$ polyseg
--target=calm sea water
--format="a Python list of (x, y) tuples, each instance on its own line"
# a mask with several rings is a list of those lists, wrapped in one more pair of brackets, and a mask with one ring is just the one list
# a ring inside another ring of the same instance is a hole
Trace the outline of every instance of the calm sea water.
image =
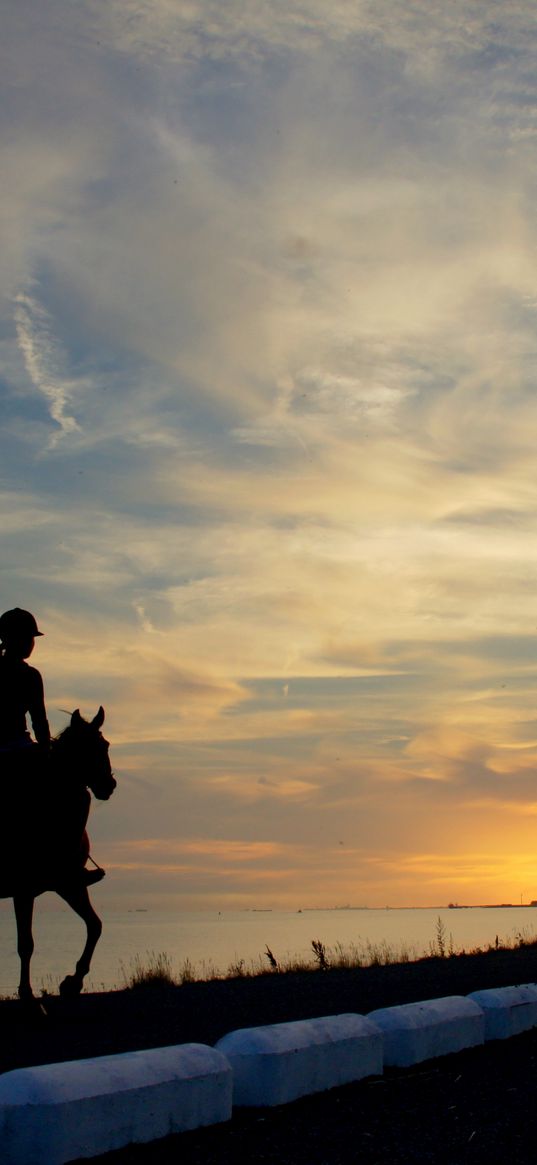
[[(150, 952), (166, 952), (176, 972), (188, 958), (200, 975), (212, 969), (225, 973), (231, 964), (243, 959), (247, 968), (253, 963), (269, 965), (264, 954), (267, 944), (280, 962), (291, 956), (312, 957), (311, 940), (319, 939), (329, 947), (386, 943), (393, 951), (409, 950), (411, 957), (426, 953), (436, 938), (439, 917), (448, 943), (452, 941), (455, 950), (494, 944), (495, 939), (514, 941), (519, 933), (526, 938), (537, 938), (537, 910), (528, 907), (476, 908), (462, 909), (416, 909), (308, 910), (301, 912), (259, 911), (184, 913), (159, 913), (151, 911), (103, 912), (104, 932), (95, 955), (87, 987), (96, 990), (121, 986), (137, 955), (145, 962)], [(36, 945), (32, 973), (34, 988), (55, 991), (61, 978), (72, 970), (84, 944), (84, 925), (65, 907), (56, 911), (40, 910), (37, 902), (34, 931)], [(0, 995), (14, 994), (18, 980), (15, 925), (10, 900), (2, 900), (0, 907)]]

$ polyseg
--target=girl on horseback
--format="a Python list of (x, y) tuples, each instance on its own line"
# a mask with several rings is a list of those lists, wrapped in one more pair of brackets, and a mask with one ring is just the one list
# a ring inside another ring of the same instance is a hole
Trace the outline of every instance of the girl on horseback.
[(34, 650), (36, 636), (42, 635), (32, 614), (20, 608), (15, 608), (0, 615), (0, 748), (3, 753), (23, 753), (32, 748), (33, 743), (27, 727), (26, 717), (29, 713), (36, 741), (42, 750), (47, 750), (50, 743), (50, 731), (44, 701), (43, 681), (39, 671), (25, 662)]
[[(28, 781), (41, 777), (43, 756), (48, 755), (51, 739), (49, 725), (45, 707), (43, 681), (40, 672), (26, 662), (34, 650), (35, 638), (43, 636), (32, 613), (20, 608), (14, 608), (3, 613), (0, 618), (0, 770), (4, 770), (4, 787), (9, 786), (15, 798), (19, 795), (23, 798), (29, 793)], [(98, 866), (95, 870), (87, 870), (81, 861), (80, 876), (84, 886), (100, 880), (105, 874)], [(28, 713), (35, 738), (33, 742), (27, 725)]]

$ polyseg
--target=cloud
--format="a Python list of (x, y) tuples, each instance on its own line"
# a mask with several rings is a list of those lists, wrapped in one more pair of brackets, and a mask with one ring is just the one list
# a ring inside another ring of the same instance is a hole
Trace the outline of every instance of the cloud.
[(179, 10), (171, 0), (115, 0), (108, 6), (105, 21), (116, 38), (116, 45), (128, 52), (143, 52), (187, 60), (195, 56), (207, 59), (227, 55), (243, 60), (250, 52), (255, 61), (261, 51), (283, 50), (311, 56), (321, 45), (353, 43), (360, 34), (374, 47), (375, 39), (421, 60), (421, 72), (426, 76), (445, 59), (471, 54), (474, 61), (479, 62), (479, 53), (498, 44), (498, 56), (507, 55), (514, 46), (524, 46), (529, 24), (527, 5), (522, 2), (512, 4), (508, 17), (498, 7), (494, 23), (484, 22), (481, 6), (475, 2), (469, 4), (458, 0), (448, 9), (440, 3), (430, 4), (425, 21), (421, 5), (415, 0), (402, 9), (384, 0), (356, 5), (344, 0), (336, 0), (328, 12), (321, 0), (299, 0), (290, 7), (280, 0), (251, 6), (246, 12), (239, 0), (233, 0), (224, 8), (212, 0), (195, 0)]
[(258, 888), (286, 901), (316, 880), (332, 904), (348, 884), (358, 896), (424, 894), (420, 861), (437, 861), (434, 894), (461, 848), (457, 879), (506, 877), (507, 861), (498, 856), (494, 876), (479, 855), (532, 843), (535, 684), (533, 675), (535, 500), (534, 73), (531, 61), (531, 8), (520, 0), (486, 14), (482, 3), (408, 4), (268, 0), (263, 4), (129, 0), (71, 5), (52, 0), (45, 11), (23, 1), (8, 13), (10, 125), (4, 210), (9, 247), (2, 273), (6, 415), (1, 441), (7, 515), (1, 538), (5, 605), (34, 607), (47, 632), (37, 651), (55, 724), (61, 707), (105, 705), (121, 776), (117, 802), (94, 820), (106, 845), (146, 836), (163, 848), (159, 886), (169, 889), (165, 865), (188, 870), (190, 902), (219, 893), (217, 867), (225, 868), (230, 900), (249, 896), (240, 847), (254, 846)]
[(78, 429), (77, 420), (67, 411), (73, 388), (73, 382), (63, 378), (60, 372), (60, 366), (63, 361), (57, 342), (51, 331), (51, 320), (45, 309), (30, 295), (21, 293), (16, 297), (14, 313), (18, 341), (29, 377), (37, 390), (43, 395), (48, 403), (51, 418), (59, 426), (60, 434), (51, 439), (53, 443), (60, 435), (64, 436)]

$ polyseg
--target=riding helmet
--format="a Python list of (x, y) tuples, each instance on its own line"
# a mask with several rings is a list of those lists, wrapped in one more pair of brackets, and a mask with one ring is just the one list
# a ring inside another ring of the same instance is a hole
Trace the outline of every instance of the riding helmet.
[(28, 611), (17, 607), (3, 613), (0, 617), (0, 640), (3, 641), (11, 635), (21, 635), (34, 637), (41, 636), (43, 633), (39, 631), (35, 617)]

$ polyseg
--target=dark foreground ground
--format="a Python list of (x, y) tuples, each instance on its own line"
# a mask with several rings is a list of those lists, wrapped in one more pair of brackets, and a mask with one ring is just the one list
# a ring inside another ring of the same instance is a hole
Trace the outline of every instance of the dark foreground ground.
[[(537, 1029), (513, 1040), (497, 1042), (411, 1069), (387, 1071), (383, 1076), (274, 1109), (237, 1111), (229, 1124), (183, 1134), (146, 1146), (133, 1147), (93, 1159), (106, 1165), (211, 1165), (327, 1165), (406, 1165), (412, 1163), (443, 1165), (537, 1165)], [(69, 1004), (54, 998), (46, 1001), (47, 1016), (24, 1017), (15, 1001), (0, 1002), (0, 1071), (22, 1066), (192, 1041), (211, 1044), (235, 1028), (352, 1011), (366, 1013), (374, 1008), (492, 987), (537, 981), (537, 946), (514, 950), (426, 961), (398, 966), (265, 976), (164, 988), (87, 995)]]

